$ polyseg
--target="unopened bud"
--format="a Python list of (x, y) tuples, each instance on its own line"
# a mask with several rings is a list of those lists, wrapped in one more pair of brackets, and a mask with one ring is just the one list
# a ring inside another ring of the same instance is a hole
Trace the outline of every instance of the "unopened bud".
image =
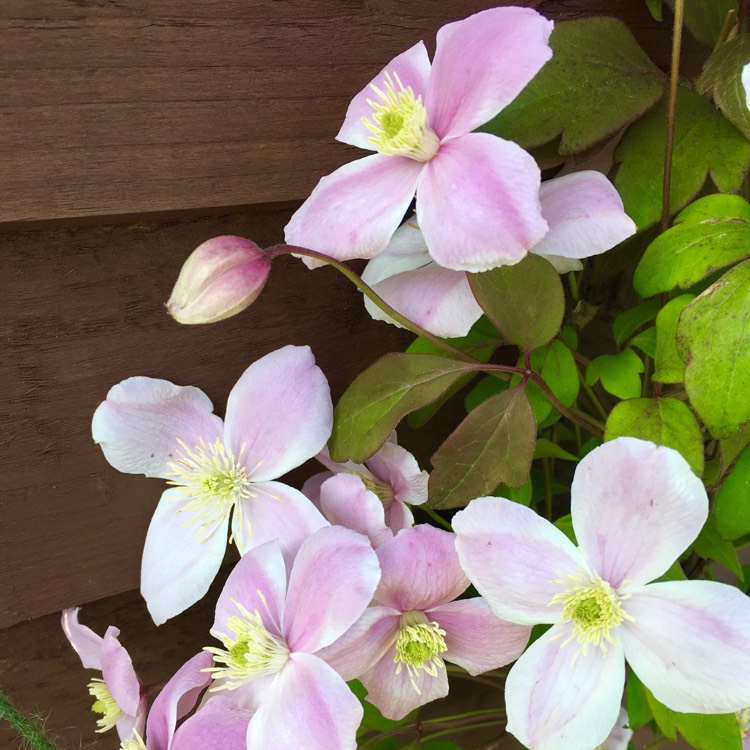
[(206, 241), (193, 251), (182, 268), (167, 305), (168, 310), (174, 319), (183, 324), (199, 324), (216, 322), (232, 316), (247, 308), (259, 295), (269, 274), (271, 263), (264, 250), (251, 241), (237, 236), (220, 236)]

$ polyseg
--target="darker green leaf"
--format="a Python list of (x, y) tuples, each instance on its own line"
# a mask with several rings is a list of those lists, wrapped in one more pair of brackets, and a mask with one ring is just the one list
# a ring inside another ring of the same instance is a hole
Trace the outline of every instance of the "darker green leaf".
[(652, 378), (655, 382), (668, 383), (678, 383), (683, 381), (684, 375), (685, 363), (678, 351), (676, 341), (676, 332), (680, 316), (685, 307), (696, 297), (692, 294), (684, 294), (669, 301), (659, 313), (656, 319), (656, 339), (655, 368)]
[(745, 448), (731, 472), (724, 481), (717, 494), (716, 501), (716, 515), (718, 531), (724, 539), (734, 540), (750, 533), (750, 449)]
[(723, 539), (719, 531), (715, 512), (711, 512), (701, 532), (693, 544), (694, 549), (697, 554), (706, 559), (715, 561), (723, 565), (736, 574), (739, 579), (743, 580), (743, 573), (741, 565), (738, 559), (736, 549), (732, 543)]
[[(738, 0), (685, 0), (684, 13), (684, 24), (694, 37), (712, 49), (718, 40), (727, 15), (730, 10), (738, 11)], [(674, 0), (666, 0), (668, 5), (674, 9)]]

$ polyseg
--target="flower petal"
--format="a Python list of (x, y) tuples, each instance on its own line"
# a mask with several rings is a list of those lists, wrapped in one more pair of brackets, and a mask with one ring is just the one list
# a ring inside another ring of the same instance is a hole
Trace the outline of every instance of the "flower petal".
[(464, 135), (490, 119), (516, 98), (553, 54), (547, 42), (554, 24), (531, 9), (511, 7), (486, 10), (442, 27), (437, 34), (437, 43), (427, 97), (429, 123), (441, 139)]
[(582, 171), (549, 180), (541, 184), (540, 195), (543, 216), (549, 225), (549, 232), (531, 251), (538, 254), (561, 256), (573, 259), (585, 258), (605, 252), (635, 233), (637, 227), (624, 211), (622, 200), (611, 182), (601, 173), (594, 171)]
[(348, 529), (333, 526), (321, 529), (311, 536), (301, 545), (290, 575), (287, 597), (285, 629), (290, 650), (312, 653), (332, 643), (352, 626), (360, 617), (371, 600), (380, 578), (380, 570), (377, 559), (367, 538)]
[(289, 345), (270, 353), (250, 365), (229, 394), (226, 415), (225, 438), (236, 457), (243, 456), (250, 480), (260, 482), (274, 479), (297, 467), (320, 451), (330, 436), (332, 425), (332, 405), (329, 386), (309, 347)]
[(415, 457), (408, 451), (394, 442), (386, 442), (373, 456), (366, 461), (367, 468), (372, 472), (375, 478), (390, 485), (393, 489), (396, 500), (413, 505), (418, 505), (426, 502), (428, 494), (429, 473), (421, 470)]
[(555, 255), (547, 255), (542, 253), (538, 253), (533, 247), (531, 251), (546, 259), (555, 269), (560, 274), (569, 273), (567, 272), (581, 270), (583, 266), (582, 262), (578, 259)]
[(530, 627), (507, 622), (497, 617), (482, 596), (445, 603), (426, 612), (429, 619), (437, 622), (446, 633), (445, 639), (448, 650), (441, 656), (445, 659), (459, 665), (474, 675), (503, 666), (517, 659), (523, 651), (530, 636)]
[[(102, 677), (110, 693), (121, 710), (126, 714), (132, 717), (138, 717), (141, 701), (141, 684), (136, 674), (130, 657), (127, 651), (120, 643), (118, 639), (119, 629), (109, 626), (102, 641), (101, 657), (102, 669)], [(145, 710), (142, 717), (145, 721)]]
[[(413, 198), (423, 166), (420, 162), (404, 157), (377, 154), (347, 164), (321, 180), (307, 200), (294, 215), (285, 229), (286, 243), (315, 250), (340, 260), (374, 257), (384, 249), (403, 218)], [(308, 263), (311, 267), (321, 263)]]
[(697, 536), (708, 516), (708, 499), (702, 483), (692, 472), (687, 462), (676, 450), (633, 438), (623, 437), (606, 443), (589, 453), (578, 465), (571, 487), (571, 510), (573, 525), (578, 542), (594, 570), (617, 589), (626, 579), (636, 585), (646, 583), (662, 575)]
[(516, 144), (485, 133), (473, 133), (442, 144), (438, 153), (424, 168), (417, 190), (417, 217), (432, 258), (442, 267), (479, 273), (501, 265), (513, 265), (525, 257), (527, 250), (537, 244), (547, 232), (547, 224), (542, 215), (539, 199), (540, 171), (533, 158)]
[(362, 118), (370, 119), (374, 111), (367, 99), (380, 102), (380, 98), (371, 87), (376, 86), (381, 90), (385, 91), (385, 74), (397, 75), (404, 87), (411, 87), (416, 96), (422, 96), (423, 101), (426, 94), (430, 70), (430, 62), (425, 44), (421, 41), (396, 57), (375, 76), (366, 87), (355, 96), (349, 105), (344, 122), (336, 138), (340, 141), (368, 150), (376, 150), (369, 140), (372, 134), (362, 122)]
[(678, 712), (697, 713), (726, 713), (736, 711), (750, 705), (750, 599), (735, 587), (710, 581), (673, 581), (652, 584), (635, 593), (622, 605), (635, 621), (623, 623), (621, 639), (627, 659), (639, 677), (659, 701)]
[(98, 635), (88, 627), (80, 624), (78, 620), (78, 614), (81, 608), (64, 609), (61, 619), (62, 628), (71, 645), (78, 654), (84, 668), (101, 670), (101, 657), (102, 637)]
[(414, 518), (412, 512), (405, 503), (395, 500), (385, 512), (385, 521), (387, 526), (394, 535), (401, 530), (410, 527), (414, 525)]
[(227, 538), (228, 516), (216, 517), (211, 526), (203, 526), (203, 519), (193, 515), (186, 507), (193, 499), (181, 488), (171, 488), (163, 493), (150, 524), (145, 541), (141, 570), (141, 591), (155, 624), (159, 625), (185, 610), (204, 596), (219, 569), (225, 553)]
[(468, 588), (469, 582), (461, 568), (454, 544), (455, 534), (423, 524), (401, 530), (393, 539), (378, 548), (377, 553), (382, 571), (382, 578), (375, 595), (376, 602), (403, 612), (411, 610), (425, 610), (455, 599)]
[(467, 508), (455, 515), (452, 522), (456, 537), (456, 548), (462, 567), (471, 581), (493, 609), (497, 616), (509, 621), (527, 625), (556, 622), (562, 611), (560, 604), (551, 605), (551, 599), (562, 591), (558, 580), (587, 566), (581, 554), (563, 533), (532, 510), (504, 498), (487, 497), (472, 500)]
[(580, 645), (575, 640), (563, 646), (571, 634), (573, 628), (568, 624), (554, 627), (528, 648), (511, 670), (506, 681), (505, 698), (508, 719), (507, 730), (526, 746), (535, 750), (580, 750), (584, 748), (594, 748), (605, 741), (617, 720), (625, 679), (625, 664), (622, 648), (618, 643), (610, 645), (605, 656), (599, 648), (591, 648), (586, 655), (576, 653)]
[(302, 747), (332, 750), (352, 750), (356, 745), (355, 735), (364, 714), (361, 704), (338, 674), (321, 659), (306, 653), (293, 653), (285, 667), (277, 676), (264, 698), (258, 711), (249, 723), (246, 745), (250, 748), (273, 748), (277, 750), (298, 750)]
[(196, 713), (185, 721), (178, 730), (171, 745), (157, 745), (152, 748), (150, 733), (148, 737), (147, 750), (232, 750), (247, 750), (247, 730), (253, 712), (237, 707), (228, 696), (214, 696), (207, 701)]
[(202, 391), (192, 386), (177, 386), (166, 380), (138, 376), (127, 379), (111, 388), (106, 399), (95, 411), (92, 422), (92, 434), (94, 441), (100, 445), (108, 462), (120, 472), (167, 478), (170, 473), (169, 463), (173, 460), (173, 452), (179, 448), (178, 439), (193, 448), (202, 439), (209, 444), (222, 434), (222, 420), (212, 413), (214, 405)]
[(320, 510), (320, 490), (323, 483), (335, 475), (333, 472), (325, 471), (314, 475), (306, 480), (301, 488), (301, 492)]

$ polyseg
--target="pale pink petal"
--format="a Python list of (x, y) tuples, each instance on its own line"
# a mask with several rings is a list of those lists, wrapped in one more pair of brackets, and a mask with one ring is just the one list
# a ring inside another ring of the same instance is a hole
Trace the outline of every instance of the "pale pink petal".
[(449, 690), (446, 667), (436, 667), (436, 675), (432, 676), (424, 670), (419, 670), (414, 678), (417, 688), (412, 684), (409, 673), (403, 666), (397, 675), (398, 666), (394, 661), (396, 654), (396, 648), (394, 644), (375, 665), (359, 679), (368, 691), (367, 700), (378, 708), (385, 717), (394, 720), (399, 720), (416, 708), (447, 695)]
[(621, 708), (617, 721), (604, 744), (601, 746), (602, 750), (628, 750), (629, 743), (633, 735), (633, 730), (629, 728), (628, 724), (629, 720), (627, 712), (624, 708)]
[(372, 100), (381, 104), (381, 99), (370, 86), (376, 85), (381, 91), (385, 91), (385, 74), (397, 75), (404, 88), (411, 87), (416, 97), (421, 95), (424, 103), (430, 71), (430, 63), (425, 44), (421, 41), (396, 57), (375, 76), (366, 87), (355, 96), (349, 105), (344, 122), (336, 138), (340, 141), (368, 150), (376, 150), (368, 139), (372, 134), (361, 121), (363, 117), (370, 120), (374, 110), (367, 100)]
[(560, 274), (569, 273), (567, 272), (581, 270), (583, 266), (582, 262), (578, 259), (555, 255), (549, 255), (538, 253), (533, 247), (530, 252), (536, 253), (547, 260), (555, 269)]
[(388, 607), (373, 606), (368, 608), (354, 625), (343, 635), (329, 646), (316, 652), (317, 656), (325, 661), (331, 666), (347, 681), (358, 678), (373, 666), (395, 642), (399, 634), (401, 613)]
[(84, 668), (101, 670), (101, 656), (102, 638), (89, 628), (79, 623), (78, 618), (79, 608), (63, 610), (61, 620), (62, 628), (71, 645), (78, 654)]
[(202, 651), (187, 661), (170, 679), (154, 700), (148, 715), (147, 730), (147, 750), (167, 750), (171, 744), (177, 721), (191, 711), (196, 704), (200, 693), (211, 681), (210, 675), (205, 670), (212, 666), (212, 658), (210, 653)]
[(360, 477), (352, 474), (341, 473), (323, 482), (320, 493), (321, 506), (323, 513), (330, 523), (351, 529), (367, 536), (374, 548), (393, 537), (393, 533), (386, 525), (383, 503), (373, 492), (367, 491)]
[(624, 609), (635, 621), (623, 623), (620, 636), (627, 659), (638, 676), (659, 701), (678, 712), (707, 714), (733, 712), (750, 705), (750, 599), (735, 587), (710, 581), (674, 581), (647, 585), (623, 603)]
[(348, 461), (344, 463), (339, 463), (332, 460), (327, 447), (324, 447), (314, 458), (333, 473), (339, 473), (344, 471), (357, 472), (368, 472), (363, 464), (357, 464), (351, 461)]
[(191, 386), (176, 386), (169, 381), (139, 376), (129, 378), (111, 388), (106, 399), (95, 411), (92, 422), (92, 434), (94, 441), (100, 445), (108, 462), (121, 472), (166, 478), (170, 473), (169, 463), (173, 460), (180, 439), (191, 448), (203, 440), (209, 444), (222, 434), (222, 420), (213, 414), (213, 404), (202, 391)]
[(320, 528), (327, 526), (328, 522), (311, 501), (298, 490), (279, 482), (264, 482), (253, 485), (251, 497), (241, 500), (232, 520), (232, 530), (233, 538), (241, 554), (269, 541), (279, 539), (285, 558), (291, 562), (299, 547), (308, 536)]
[(229, 697), (216, 695), (209, 700), (192, 716), (185, 721), (178, 730), (170, 747), (158, 745), (152, 747), (148, 736), (147, 750), (247, 750), (247, 730), (253, 712), (237, 707)]
[(308, 199), (294, 215), (284, 230), (287, 244), (308, 248), (341, 260), (373, 257), (383, 250), (403, 218), (414, 195), (423, 164), (407, 157), (376, 154), (347, 164), (320, 181)]
[(321, 659), (306, 653), (294, 653), (267, 692), (258, 711), (250, 722), (247, 735), (247, 748), (272, 748), (276, 750), (298, 750), (302, 747), (332, 750), (353, 750), (356, 746), (355, 736), (363, 715), (361, 704), (338, 674)]
[(424, 238), (416, 220), (416, 216), (412, 215), (409, 219), (398, 227), (384, 251), (368, 262), (362, 274), (362, 278), (368, 285), (373, 285), (397, 274), (415, 270), (432, 262)]
[(141, 737), (143, 734), (147, 711), (147, 700), (145, 694), (143, 694), (137, 715), (124, 714), (116, 723), (115, 728), (120, 739), (124, 740), (132, 738), (136, 731)]
[(272, 541), (255, 548), (243, 556), (229, 575), (217, 602), (212, 632), (231, 634), (226, 624), (230, 618), (239, 614), (238, 603), (252, 614), (258, 612), (266, 629), (276, 635), (282, 635), (287, 579), (287, 570), (279, 543)]
[(466, 134), (490, 119), (516, 98), (553, 54), (547, 42), (554, 24), (531, 9), (513, 7), (486, 10), (442, 27), (437, 34), (437, 43), (427, 97), (430, 124), (441, 139)]
[(538, 750), (578, 750), (594, 748), (605, 741), (617, 719), (625, 680), (625, 662), (620, 644), (610, 644), (605, 657), (599, 648), (591, 647), (585, 655), (576, 653), (580, 646), (576, 639), (564, 646), (573, 629), (569, 624), (554, 627), (533, 644), (521, 657), (511, 670), (506, 681), (505, 700), (508, 719), (507, 730), (526, 746)]
[(332, 405), (329, 386), (309, 347), (289, 345), (268, 354), (248, 367), (230, 393), (226, 413), (225, 437), (227, 445), (245, 465), (251, 480), (261, 482), (274, 479), (298, 466), (319, 452), (330, 436), (332, 425)]
[(323, 483), (335, 475), (333, 472), (326, 471), (314, 475), (305, 481), (300, 491), (320, 510), (320, 490)]
[(604, 175), (595, 171), (583, 171), (556, 178), (542, 183), (540, 190), (542, 213), (549, 226), (549, 232), (530, 250), (536, 254), (562, 256), (574, 259), (585, 258), (605, 252), (635, 233), (637, 227), (624, 211), (622, 200), (614, 187)]
[(332, 643), (357, 621), (371, 600), (380, 578), (380, 570), (377, 559), (366, 537), (343, 527), (328, 527), (319, 530), (305, 541), (300, 548), (290, 575), (287, 595), (285, 632), (291, 650), (312, 653)]
[(528, 249), (536, 245), (547, 232), (547, 224), (542, 215), (539, 199), (540, 171), (533, 158), (516, 144), (485, 133), (473, 133), (442, 144), (438, 153), (424, 168), (417, 191), (417, 217), (432, 257), (442, 267), (479, 273), (501, 265), (513, 265), (524, 258)]
[(400, 530), (414, 526), (414, 517), (409, 507), (402, 502), (395, 500), (385, 512), (385, 521), (387, 526), (393, 534), (397, 534)]
[(141, 684), (136, 674), (130, 657), (127, 651), (118, 641), (119, 629), (109, 626), (102, 641), (101, 657), (102, 669), (102, 677), (110, 693), (121, 710), (131, 717), (137, 717), (141, 699)]
[(552, 623), (557, 621), (562, 611), (560, 604), (551, 605), (552, 598), (563, 591), (557, 580), (588, 567), (579, 551), (563, 533), (532, 510), (504, 498), (487, 497), (472, 500), (468, 507), (455, 515), (452, 522), (456, 537), (456, 547), (461, 564), (468, 577), (496, 614), (503, 619), (522, 624)]
[(411, 610), (424, 610), (455, 599), (468, 588), (469, 582), (461, 568), (454, 544), (455, 534), (423, 524), (401, 530), (393, 539), (378, 548), (377, 553), (382, 571), (382, 577), (375, 596), (376, 602), (403, 612)]
[(437, 622), (446, 633), (445, 640), (448, 650), (441, 655), (446, 660), (457, 664), (473, 675), (503, 666), (517, 659), (523, 651), (530, 636), (530, 627), (507, 622), (497, 617), (482, 597), (449, 602), (434, 608), (425, 613), (430, 620)]
[(141, 569), (141, 591), (154, 621), (158, 625), (185, 610), (205, 595), (223, 560), (227, 541), (228, 513), (217, 512), (209, 523), (186, 508), (193, 498), (182, 488), (171, 488), (163, 493), (150, 524), (145, 541)]
[(662, 575), (697, 536), (708, 516), (708, 500), (703, 484), (692, 472), (687, 462), (676, 450), (633, 438), (621, 437), (606, 443), (589, 453), (578, 465), (571, 487), (571, 509), (573, 525), (578, 542), (593, 569), (617, 589), (626, 580), (634, 584), (646, 583)]
[(371, 458), (367, 459), (366, 464), (376, 478), (392, 487), (396, 500), (413, 505), (419, 505), (427, 501), (429, 473), (421, 470), (416, 459), (409, 451), (393, 442), (387, 442)]

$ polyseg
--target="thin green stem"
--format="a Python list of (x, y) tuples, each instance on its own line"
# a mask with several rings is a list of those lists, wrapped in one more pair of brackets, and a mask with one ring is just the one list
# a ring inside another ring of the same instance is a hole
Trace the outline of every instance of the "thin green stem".
[(544, 496), (545, 516), (551, 523), (553, 519), (552, 470), (551, 460), (547, 458), (542, 459), (544, 476)]
[(549, 386), (540, 375), (532, 372), (529, 377), (543, 390), (555, 409), (556, 409), (574, 423), (578, 424), (592, 434), (598, 437), (603, 437), (604, 431), (604, 424), (600, 422), (593, 417), (572, 407), (565, 407), (557, 398)]
[(504, 725), (505, 721), (484, 721), (486, 722), (481, 722), (443, 729), (423, 736), (421, 737), (421, 741), (424, 742), (432, 741), (438, 738), (461, 732), (469, 731), (477, 729), (492, 727), (496, 727), (499, 725)]
[(452, 531), (452, 525), (438, 513), (426, 504), (423, 504), (416, 507), (427, 515), (433, 520), (445, 528), (449, 531)]
[(51, 741), (45, 731), (33, 720), (19, 712), (2, 692), (0, 692), (0, 719), (4, 719), (15, 729), (23, 740), (34, 750), (59, 750), (58, 746)]
[(605, 422), (605, 424), (608, 417), (607, 413), (592, 387), (588, 383), (585, 378), (585, 375), (579, 369), (579, 380), (584, 390), (594, 407)]
[(579, 289), (578, 279), (577, 275), (575, 271), (570, 271), (568, 274), (568, 279), (569, 289), (573, 303), (577, 304), (580, 298)]
[(484, 716), (492, 715), (493, 716), (500, 715), (505, 716), (505, 712), (499, 709), (481, 709), (452, 715), (421, 720), (419, 721), (423, 725), (427, 725), (445, 723), (457, 721)]

